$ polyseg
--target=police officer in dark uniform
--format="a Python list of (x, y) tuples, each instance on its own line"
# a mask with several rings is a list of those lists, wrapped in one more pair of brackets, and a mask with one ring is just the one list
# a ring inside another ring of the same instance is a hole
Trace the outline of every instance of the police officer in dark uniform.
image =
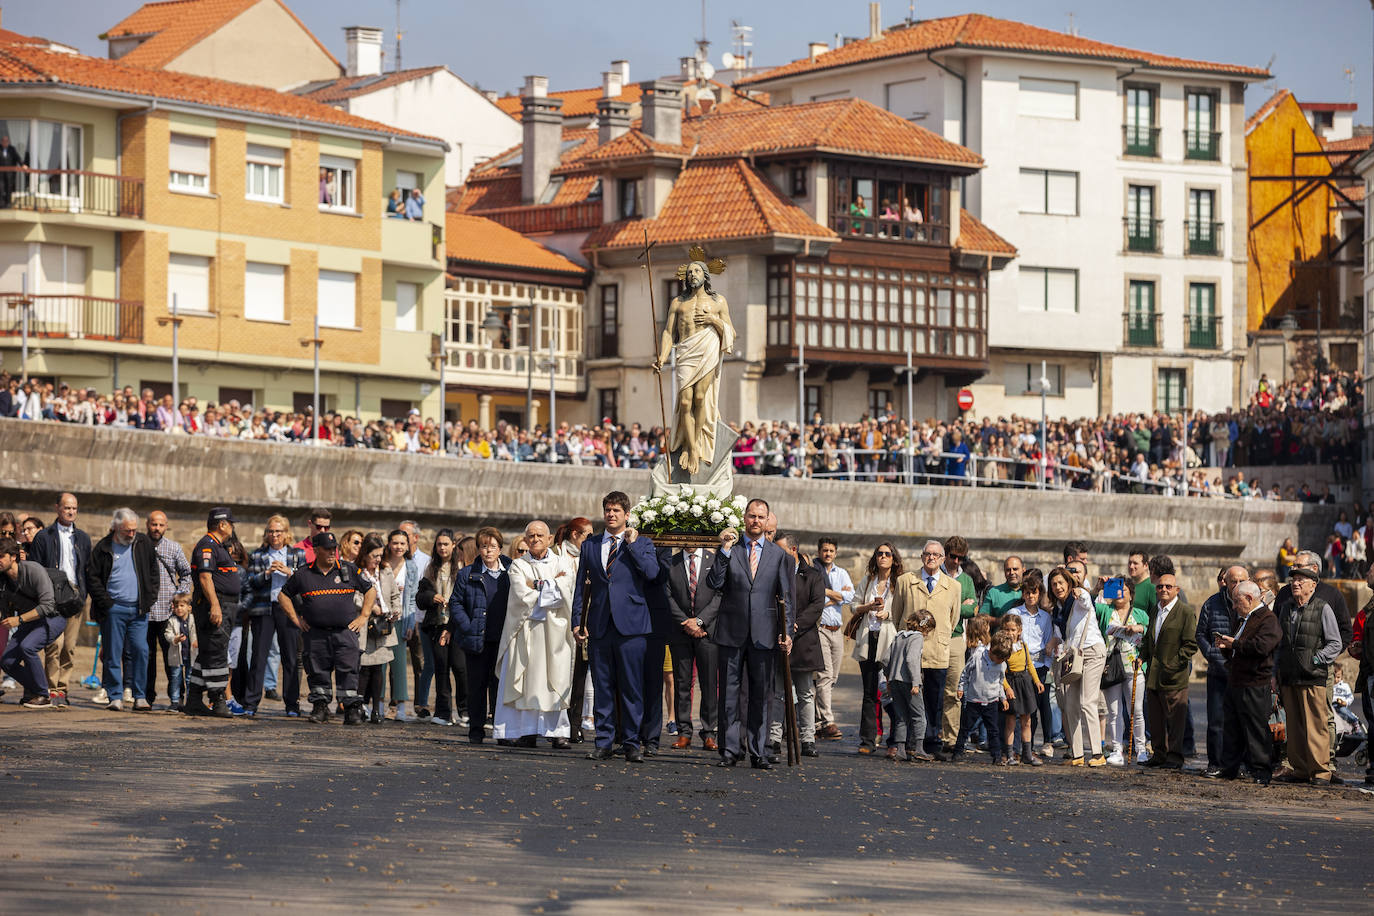
[[(227, 507), (214, 507), (208, 514), (206, 535), (193, 547), (192, 564), (195, 575), (193, 589), (192, 610), (197, 632), (198, 652), (189, 677), (189, 687), (184, 713), (195, 716), (232, 717), (224, 696), (229, 680), (228, 647), (231, 633), (237, 622), (241, 588), (240, 567), (227, 550), (227, 544), (234, 532), (234, 517)], [(207, 694), (212, 705), (208, 710), (203, 701)]]
[(364, 722), (363, 701), (358, 691), (361, 651), (360, 638), (365, 632), (375, 599), (375, 592), (370, 584), (361, 578), (353, 565), (341, 566), (337, 560), (337, 540), (331, 532), (321, 531), (310, 538), (316, 561), (294, 571), (279, 593), (278, 602), (292, 623), (304, 632), (305, 664), (312, 712), (309, 717), (312, 722), (329, 722), (332, 702), (331, 673), (345, 709), (344, 725), (360, 725)]

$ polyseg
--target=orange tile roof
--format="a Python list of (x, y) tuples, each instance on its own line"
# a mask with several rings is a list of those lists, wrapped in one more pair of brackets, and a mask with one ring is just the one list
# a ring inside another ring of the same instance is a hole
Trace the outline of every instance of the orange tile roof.
[(266, 88), (170, 71), (154, 70), (105, 59), (76, 54), (52, 52), (25, 45), (0, 45), (0, 84), (31, 85), (47, 89), (63, 85), (78, 88), (110, 92), (270, 116), (309, 123), (419, 139), (436, 143), (440, 140), (355, 116), (316, 101)]
[(1061, 32), (979, 14), (966, 15), (927, 20), (887, 30), (878, 40), (858, 40), (821, 54), (816, 59), (804, 58), (738, 81), (741, 86), (762, 83), (793, 75), (818, 72), (859, 63), (949, 49), (1025, 52), (1107, 60), (1149, 68), (1213, 73), (1252, 78), (1266, 78), (1270, 76), (1266, 69), (1172, 57), (1113, 45)]
[(484, 217), (448, 212), (446, 219), (446, 251), (449, 258), (461, 261), (555, 272), (585, 274), (587, 269), (561, 254), (545, 247), (519, 233)]
[(622, 248), (642, 245), (646, 228), (651, 241), (662, 243), (684, 243), (704, 240), (757, 238), (775, 235), (829, 239), (837, 237), (831, 230), (816, 223), (777, 190), (769, 180), (744, 161), (737, 160), (692, 164), (682, 172), (657, 218), (625, 220), (603, 225), (591, 233), (584, 244), (584, 251), (605, 248)]
[(101, 35), (100, 39), (147, 35), (151, 36), (120, 59), (127, 64), (153, 68), (164, 67), (179, 55), (216, 31), (258, 2), (276, 2), (337, 66), (338, 61), (320, 41), (281, 0), (166, 0), (166, 2), (147, 3)]
[(1017, 253), (1017, 248), (994, 232), (966, 210), (961, 208), (960, 217), (960, 234), (954, 243), (954, 247), (970, 253), (1010, 256), (1014, 257)]
[(350, 99), (417, 79), (446, 68), (442, 66), (431, 66), (368, 76), (347, 76), (328, 81), (311, 83), (293, 90), (297, 95), (325, 103), (333, 103)]
[(1336, 140), (1323, 140), (1322, 145), (1328, 152), (1335, 153), (1362, 152), (1370, 148), (1373, 138), (1370, 134), (1357, 135), (1348, 138)]
[[(603, 97), (603, 88), (595, 88), (550, 92), (548, 97), (563, 99), (563, 105), (560, 110), (564, 117), (587, 117), (595, 114), (598, 100)], [(494, 103), (505, 112), (518, 120), (522, 117), (523, 106), (519, 94), (500, 97)], [(639, 103), (642, 92), (637, 82), (624, 87), (620, 95), (615, 97), (620, 101), (633, 105)]]

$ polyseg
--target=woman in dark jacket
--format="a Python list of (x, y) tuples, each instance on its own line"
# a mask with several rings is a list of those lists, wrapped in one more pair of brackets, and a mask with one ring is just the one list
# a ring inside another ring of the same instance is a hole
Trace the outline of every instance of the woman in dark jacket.
[(440, 634), (439, 647), (445, 647), (456, 641), (466, 655), (469, 743), (482, 744), (489, 715), (495, 703), (497, 686), (497, 654), (504, 624), (509, 593), (509, 577), (507, 571), (512, 560), (502, 555), (503, 538), (497, 528), (485, 527), (477, 532), (478, 558), (459, 572), (448, 604), (449, 620), (447, 631)]
[(433, 659), (436, 700), (435, 714), (431, 722), (437, 725), (464, 725), (467, 716), (466, 665), (462, 647), (454, 641), (441, 642), (441, 635), (448, 630), (449, 616), (448, 606), (462, 565), (456, 551), (457, 541), (452, 530), (445, 528), (436, 533), (428, 565), (418, 583), (416, 600), (422, 640), (426, 642), (426, 651)]

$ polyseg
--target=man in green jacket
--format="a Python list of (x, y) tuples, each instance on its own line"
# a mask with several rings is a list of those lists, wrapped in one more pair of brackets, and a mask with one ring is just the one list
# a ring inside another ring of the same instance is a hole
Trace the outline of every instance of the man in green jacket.
[(1187, 712), (1187, 695), (1191, 659), (1198, 649), (1195, 634), (1197, 623), (1196, 611), (1180, 599), (1176, 575), (1164, 574), (1154, 581), (1158, 594), (1157, 608), (1146, 630), (1139, 654), (1147, 667), (1145, 709), (1154, 752), (1144, 766), (1181, 770), (1185, 758), (1182, 751)]
[(986, 592), (979, 611), (994, 618), (998, 618), (1021, 603), (1021, 584), (1024, 567), (1022, 559), (1014, 555), (1006, 558), (1003, 565), (1005, 580), (1004, 584), (990, 587)]

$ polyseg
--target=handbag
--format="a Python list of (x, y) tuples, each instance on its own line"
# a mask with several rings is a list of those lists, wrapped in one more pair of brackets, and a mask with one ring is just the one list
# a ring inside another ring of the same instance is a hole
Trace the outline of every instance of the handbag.
[(846, 639), (857, 639), (859, 627), (866, 614), (855, 611), (851, 616), (844, 626), (843, 634)]
[(1113, 648), (1106, 661), (1101, 681), (1101, 688), (1106, 689), (1121, 684), (1128, 678), (1119, 638), (1113, 640)]
[(1077, 683), (1081, 680), (1084, 666), (1084, 660), (1082, 646), (1086, 636), (1086, 627), (1091, 624), (1092, 620), (1085, 620), (1078, 645), (1068, 648), (1067, 652), (1058, 660), (1058, 669), (1055, 675), (1055, 680), (1058, 685), (1066, 687)]
[(369, 637), (378, 638), (384, 638), (392, 633), (393, 627), (393, 621), (385, 614), (374, 614), (368, 617), (368, 633)]

